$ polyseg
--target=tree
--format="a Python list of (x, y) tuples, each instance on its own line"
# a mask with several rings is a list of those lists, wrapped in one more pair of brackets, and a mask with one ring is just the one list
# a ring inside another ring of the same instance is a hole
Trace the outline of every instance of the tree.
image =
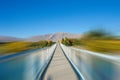
[(65, 45), (68, 46), (72, 46), (72, 42), (69, 40), (71, 39), (65, 38), (64, 39), (63, 38), (61, 42)]
[(98, 30), (93, 30), (89, 31), (86, 33), (85, 34), (82, 38), (83, 39), (102, 39), (108, 36), (110, 36), (110, 33), (106, 32), (105, 30), (97, 29)]

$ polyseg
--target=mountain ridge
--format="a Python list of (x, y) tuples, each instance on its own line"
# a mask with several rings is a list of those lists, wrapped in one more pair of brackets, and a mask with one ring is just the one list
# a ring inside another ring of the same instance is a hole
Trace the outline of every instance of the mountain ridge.
[(43, 35), (34, 36), (27, 39), (26, 41), (36, 41), (34, 42), (41, 40), (51, 40), (55, 42), (62, 39), (66, 37), (69, 38), (79, 38), (83, 35), (70, 33), (60, 32), (58, 32), (56, 33)]
[(58, 33), (54, 33), (42, 35), (33, 36), (28, 38), (19, 38), (7, 36), (0, 36), (0, 42), (5, 42), (18, 41), (25, 41), (36, 42), (42, 40), (51, 40), (55, 42), (57, 42), (57, 41), (62, 39), (65, 38), (79, 38), (83, 35), (79, 34), (70, 33), (62, 32), (56, 32)]
[(20, 41), (24, 39), (21, 38), (14, 37), (8, 36), (1, 36), (0, 34), (0, 42), (9, 42), (16, 41)]

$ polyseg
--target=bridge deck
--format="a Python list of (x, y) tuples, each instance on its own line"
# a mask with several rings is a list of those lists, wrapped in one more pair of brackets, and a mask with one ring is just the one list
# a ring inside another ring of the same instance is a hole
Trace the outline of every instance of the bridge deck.
[(78, 80), (77, 76), (69, 63), (64, 55), (64, 52), (63, 54), (62, 50), (59, 45), (58, 45), (52, 60), (47, 70), (45, 75), (44, 80)]

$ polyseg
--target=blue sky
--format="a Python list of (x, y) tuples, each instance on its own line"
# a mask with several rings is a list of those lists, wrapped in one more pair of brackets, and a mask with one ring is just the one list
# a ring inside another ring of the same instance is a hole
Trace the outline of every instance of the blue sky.
[(37, 35), (50, 33), (61, 32), (79, 33), (83, 34), (82, 33), (91, 29), (98, 28), (105, 28), (105, 29), (114, 33), (118, 35), (120, 35), (120, 1), (118, 0), (0, 0), (0, 35), (12, 36), (19, 37), (23, 37), (21, 38)]

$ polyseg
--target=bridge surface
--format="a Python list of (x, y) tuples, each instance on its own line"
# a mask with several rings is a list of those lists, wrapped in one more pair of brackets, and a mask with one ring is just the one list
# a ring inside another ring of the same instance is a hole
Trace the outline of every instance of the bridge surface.
[(45, 74), (44, 80), (78, 80), (78, 78), (76, 74), (68, 61), (65, 56), (61, 48), (60, 49), (60, 45), (57, 45), (57, 47), (53, 57), (49, 66)]

